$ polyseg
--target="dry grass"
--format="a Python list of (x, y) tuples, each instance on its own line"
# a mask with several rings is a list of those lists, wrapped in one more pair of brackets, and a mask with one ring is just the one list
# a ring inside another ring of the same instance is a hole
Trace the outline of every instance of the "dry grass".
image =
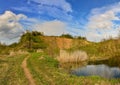
[(19, 50), (17, 51), (10, 51), (9, 56), (13, 56), (25, 54), (29, 54), (28, 53), (27, 51)]
[(73, 63), (77, 62), (86, 61), (88, 58), (87, 53), (83, 51), (79, 51), (79, 50), (71, 52), (68, 52), (64, 50), (60, 50), (60, 56), (57, 58), (59, 62), (64, 63), (71, 63), (69, 62)]
[(5, 56), (4, 58), (4, 56), (0, 58), (0, 85), (28, 85), (28, 82), (25, 76), (22, 68), (21, 67), (21, 63), (26, 55), (15, 55), (17, 56), (13, 56), (9, 57), (11, 56)]

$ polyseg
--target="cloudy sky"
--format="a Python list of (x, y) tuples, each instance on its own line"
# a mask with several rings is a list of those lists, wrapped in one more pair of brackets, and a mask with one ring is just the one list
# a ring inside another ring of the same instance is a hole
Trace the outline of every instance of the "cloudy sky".
[(117, 37), (118, 33), (120, 30), (120, 0), (0, 0), (0, 42), (10, 44), (19, 40), (20, 36), (26, 31), (24, 30), (34, 30), (42, 32), (46, 35), (60, 35), (64, 33), (69, 33), (73, 35), (74, 36), (85, 36), (90, 41), (97, 41), (97, 42), (105, 38), (112, 37)]

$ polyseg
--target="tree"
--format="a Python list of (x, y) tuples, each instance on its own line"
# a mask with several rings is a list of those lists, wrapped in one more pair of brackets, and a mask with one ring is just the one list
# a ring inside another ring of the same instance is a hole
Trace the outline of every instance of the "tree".
[(73, 39), (73, 36), (69, 34), (62, 34), (60, 37), (70, 38)]
[(43, 36), (43, 34), (39, 32), (35, 31), (29, 32), (31, 31), (28, 31), (24, 34), (23, 34), (20, 40), (20, 44), (23, 44), (24, 47), (31, 50), (34, 49), (44, 49), (48, 46), (47, 45), (44, 41), (43, 38), (42, 40), (40, 36)]
[(87, 40), (86, 39), (86, 37), (84, 37), (78, 36), (77, 39)]

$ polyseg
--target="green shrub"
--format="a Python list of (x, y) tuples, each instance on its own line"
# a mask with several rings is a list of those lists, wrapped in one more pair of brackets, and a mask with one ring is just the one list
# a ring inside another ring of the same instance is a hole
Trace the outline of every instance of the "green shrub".
[(87, 40), (86, 37), (78, 36), (77, 35), (77, 39)]
[(73, 36), (69, 34), (62, 34), (60, 37), (70, 38), (73, 39)]

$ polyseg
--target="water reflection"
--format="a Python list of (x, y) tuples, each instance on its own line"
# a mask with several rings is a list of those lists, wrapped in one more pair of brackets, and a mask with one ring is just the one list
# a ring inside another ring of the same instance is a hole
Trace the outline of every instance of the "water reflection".
[(69, 63), (61, 64), (60, 67), (64, 68), (66, 71), (72, 74), (79, 76), (91, 76), (95, 75), (110, 79), (113, 78), (120, 78), (120, 57), (114, 57), (106, 60), (92, 61), (85, 62), (75, 63)]
[(71, 71), (71, 74), (74, 74), (78, 76), (87, 76), (96, 75), (106, 78), (120, 78), (120, 68), (114, 67), (110, 67), (106, 65), (102, 64), (103, 65), (88, 65), (84, 67), (81, 67), (77, 69)]
[(95, 64), (95, 65), (104, 64), (110, 67), (120, 67), (120, 57), (112, 57), (114, 58), (110, 58), (106, 60), (93, 61), (90, 61), (88, 62), (89, 66), (91, 63), (92, 65)]

